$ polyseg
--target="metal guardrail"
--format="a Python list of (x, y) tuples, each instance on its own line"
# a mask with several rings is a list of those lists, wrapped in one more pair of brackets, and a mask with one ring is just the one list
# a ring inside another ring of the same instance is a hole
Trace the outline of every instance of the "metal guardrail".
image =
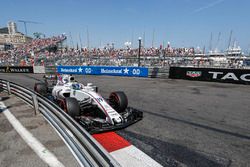
[(67, 145), (70, 149), (77, 160), (80, 166), (89, 167), (95, 166), (112, 167), (116, 167), (121, 165), (115, 160), (111, 156), (92, 136), (73, 119), (59, 107), (48, 99), (33, 91), (29, 89), (23, 87), (15, 83), (0, 79), (0, 90), (2, 89), (10, 94), (14, 94), (22, 99), (26, 102), (34, 107), (35, 114), (40, 111), (46, 119), (58, 132), (63, 138)]

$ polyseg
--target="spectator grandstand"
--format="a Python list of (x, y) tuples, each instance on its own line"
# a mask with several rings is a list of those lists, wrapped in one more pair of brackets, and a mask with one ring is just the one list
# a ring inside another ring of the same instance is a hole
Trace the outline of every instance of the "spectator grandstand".
[[(139, 50), (137, 47), (136, 49), (128, 47), (117, 49), (113, 47), (94, 48), (90, 49), (86, 48), (74, 48), (62, 47), (58, 50), (58, 45), (63, 42), (67, 37), (63, 35), (54, 37), (39, 39), (35, 39), (30, 42), (15, 48), (5, 51), (0, 51), (0, 66), (12, 66), (16, 65), (20, 66), (43, 65), (48, 65), (52, 66), (57, 65), (96, 65), (119, 66), (138, 66), (138, 54)], [(224, 61), (219, 63), (215, 61), (216, 57), (208, 57), (198, 49), (194, 49), (193, 47), (187, 48), (177, 48), (171, 47), (169, 43), (165, 48), (161, 46), (158, 48), (141, 48), (141, 55), (140, 64), (143, 66), (168, 66), (172, 65), (201, 66), (213, 66), (217, 63), (218, 66), (226, 65), (227, 66), (234, 65), (241, 66), (245, 63), (238, 63), (244, 61), (241, 59), (235, 60), (231, 60), (221, 57)]]
[(57, 50), (54, 48), (56, 48), (58, 44), (66, 39), (66, 36), (62, 35), (60, 35), (60, 36), (48, 38), (39, 39), (35, 39), (33, 40), (29, 43), (24, 44), (12, 49), (5, 51), (0, 51), (0, 65), (8, 65), (12, 66), (17, 65), (32, 65), (33, 62), (35, 58), (35, 55), (39, 55), (46, 50), (48, 51), (53, 50)]

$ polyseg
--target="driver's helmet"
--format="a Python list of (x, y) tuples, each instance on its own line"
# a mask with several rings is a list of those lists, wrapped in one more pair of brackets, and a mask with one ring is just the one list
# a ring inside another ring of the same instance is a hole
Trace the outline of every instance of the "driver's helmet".
[(64, 75), (62, 78), (62, 82), (65, 84), (69, 82), (69, 76), (68, 75)]
[(75, 82), (75, 78), (72, 76), (69, 77), (70, 82)]
[(73, 85), (72, 83), (72, 88), (76, 90), (80, 90), (81, 89), (81, 85), (78, 83), (74, 83)]

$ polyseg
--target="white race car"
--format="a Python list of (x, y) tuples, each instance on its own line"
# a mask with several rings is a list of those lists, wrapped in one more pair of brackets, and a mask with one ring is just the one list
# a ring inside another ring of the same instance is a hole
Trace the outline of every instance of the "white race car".
[(117, 129), (124, 128), (142, 119), (143, 115), (142, 112), (128, 106), (128, 101), (127, 97), (124, 92), (119, 91), (111, 93), (109, 97), (105, 99), (101, 95), (97, 93), (97, 87), (90, 83), (84, 85), (76, 81), (73, 76), (69, 75), (51, 75), (45, 77), (45, 82), (41, 83), (36, 83), (34, 87), (35, 91), (40, 94), (47, 97), (58, 104), (62, 109), (75, 119), (87, 130), (91, 133), (95, 133)]

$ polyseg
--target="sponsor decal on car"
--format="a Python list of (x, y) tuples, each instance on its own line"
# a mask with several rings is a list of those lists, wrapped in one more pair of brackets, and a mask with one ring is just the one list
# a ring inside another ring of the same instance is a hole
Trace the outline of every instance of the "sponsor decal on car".
[(187, 71), (186, 74), (186, 76), (192, 77), (193, 78), (200, 77), (202, 73), (201, 71)]

